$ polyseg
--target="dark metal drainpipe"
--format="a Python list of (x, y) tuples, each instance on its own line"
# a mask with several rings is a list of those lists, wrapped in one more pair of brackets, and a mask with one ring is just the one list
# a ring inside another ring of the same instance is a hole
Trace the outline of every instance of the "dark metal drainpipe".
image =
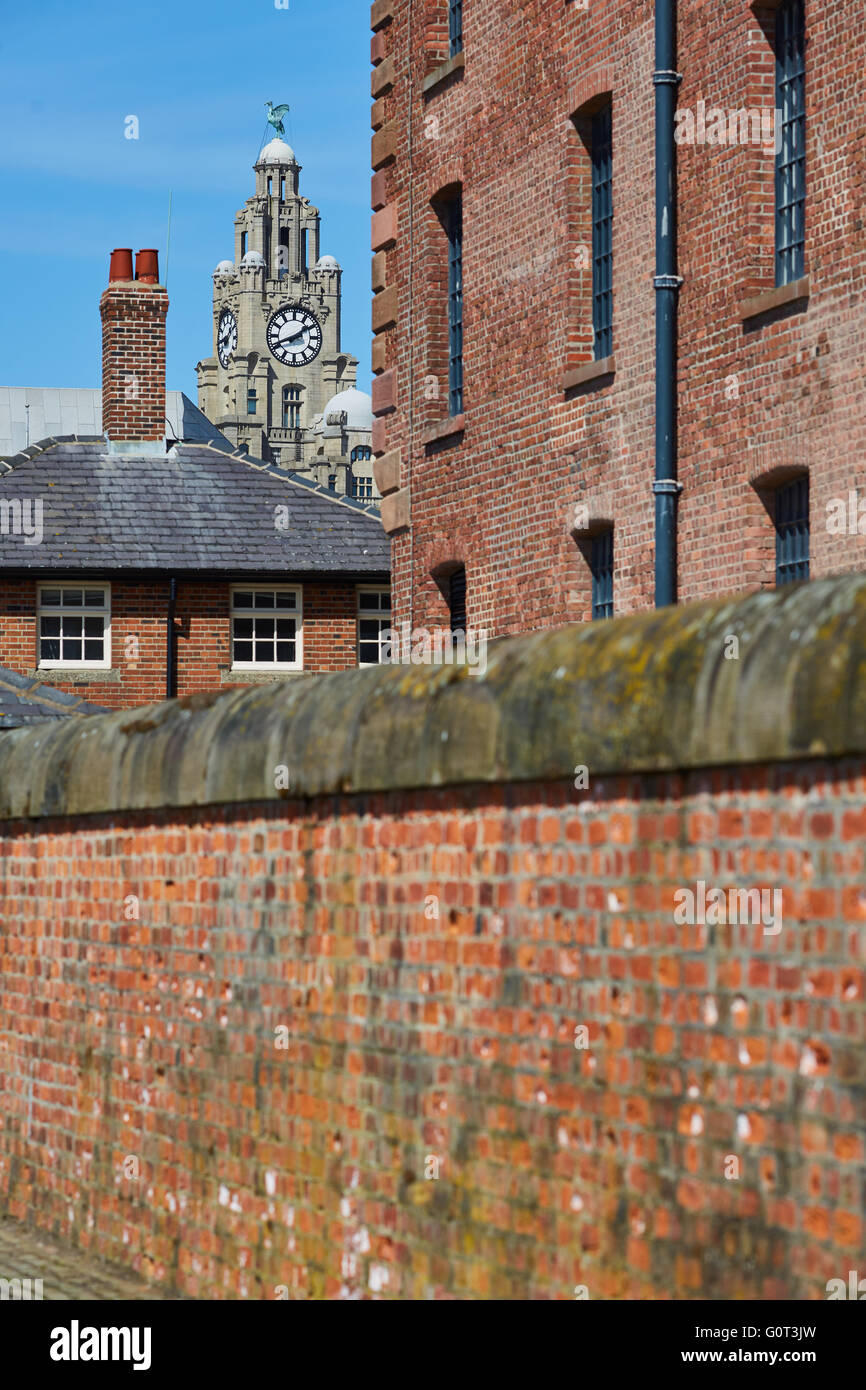
[(677, 36), (677, 0), (655, 0), (655, 115), (656, 207), (656, 273), (654, 279), (656, 298), (655, 447), (655, 602), (657, 609), (677, 602), (677, 501), (681, 486), (677, 479), (677, 301), (682, 280), (677, 273), (676, 175), (676, 144), (675, 137), (677, 89), (682, 77), (676, 70)]
[(175, 618), (177, 591), (177, 579), (173, 576), (170, 580), (169, 601), (167, 619), (166, 666), (166, 698), (173, 698), (176, 694), (176, 643)]

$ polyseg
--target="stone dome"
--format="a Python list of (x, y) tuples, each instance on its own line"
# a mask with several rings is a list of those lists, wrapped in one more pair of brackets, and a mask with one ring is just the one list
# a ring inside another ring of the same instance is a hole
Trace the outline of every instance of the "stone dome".
[(285, 141), (278, 137), (272, 140), (262, 148), (257, 163), (262, 164), (275, 164), (290, 165), (296, 163), (295, 153)]
[[(324, 408), (323, 417), (323, 433), (329, 437), (339, 435), (342, 430), (371, 432), (373, 423), (372, 400), (369, 395), (354, 388), (350, 388), (332, 397)], [(346, 416), (344, 421), (331, 419), (340, 416)]]
[(265, 260), (263, 254), (255, 250), (249, 250), (243, 257), (241, 261), (241, 267), (256, 268), (265, 266)]
[(215, 268), (214, 274), (219, 276), (230, 275), (234, 273), (235, 267), (233, 262), (228, 260), (221, 260)]
[(314, 268), (317, 270), (338, 270), (341, 268), (336, 258), (330, 255), (323, 255), (318, 260)]

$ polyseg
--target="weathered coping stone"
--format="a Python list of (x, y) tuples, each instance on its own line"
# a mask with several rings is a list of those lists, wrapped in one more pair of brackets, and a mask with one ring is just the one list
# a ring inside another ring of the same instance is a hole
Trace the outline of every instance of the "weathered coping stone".
[[(490, 644), (486, 674), (477, 677), (465, 666), (388, 666), (197, 696), (52, 726), (10, 731), (0, 736), (0, 818), (41, 817), (281, 799), (325, 794), (568, 778), (579, 764), (596, 774), (682, 770), (866, 753), (866, 576), (846, 576), (782, 590), (640, 614), (607, 622), (563, 627)], [(275, 768), (288, 767), (289, 790), (276, 790)], [(724, 656), (734, 636), (740, 644), (737, 660)]]

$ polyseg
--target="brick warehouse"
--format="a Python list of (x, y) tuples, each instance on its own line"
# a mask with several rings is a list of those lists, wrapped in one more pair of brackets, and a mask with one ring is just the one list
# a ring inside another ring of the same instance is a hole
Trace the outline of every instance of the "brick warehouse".
[(165, 437), (165, 324), (168, 302), (154, 252), (140, 252), (134, 280), (131, 252), (114, 252), (108, 288), (103, 292), (103, 436), (47, 438), (0, 464), (0, 666), (107, 707), (120, 707), (237, 684), (255, 684), (378, 663), (389, 611), (388, 543), (374, 509), (255, 459), (220, 438), (168, 447)]
[[(541, 0), (378, 0), (372, 7), (374, 454), (392, 552), (395, 616), (429, 626), (447, 621), (449, 608), (494, 635), (645, 608), (654, 602), (654, 10), (648, 0), (550, 4)], [(862, 498), (866, 387), (864, 192), (866, 188), (866, 10), (799, 0), (751, 5), (745, 0), (696, 0), (679, 6), (677, 119), (679, 323), (677, 355), (679, 413), (678, 596), (683, 600), (862, 568), (866, 557), (866, 491)], [(761, 123), (780, 108), (779, 136)]]

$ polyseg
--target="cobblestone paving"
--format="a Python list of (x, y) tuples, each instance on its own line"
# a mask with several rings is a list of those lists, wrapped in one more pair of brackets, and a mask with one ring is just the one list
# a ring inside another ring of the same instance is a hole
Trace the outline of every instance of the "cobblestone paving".
[[(35, 1279), (42, 1279), (42, 1296), (45, 1301), (89, 1300), (108, 1301), (148, 1300), (172, 1301), (172, 1297), (143, 1282), (133, 1273), (119, 1266), (107, 1263), (8, 1218), (0, 1218), (0, 1280), (31, 1280), (31, 1299), (36, 1297)], [(17, 1290), (0, 1284), (0, 1299), (16, 1297)]]

